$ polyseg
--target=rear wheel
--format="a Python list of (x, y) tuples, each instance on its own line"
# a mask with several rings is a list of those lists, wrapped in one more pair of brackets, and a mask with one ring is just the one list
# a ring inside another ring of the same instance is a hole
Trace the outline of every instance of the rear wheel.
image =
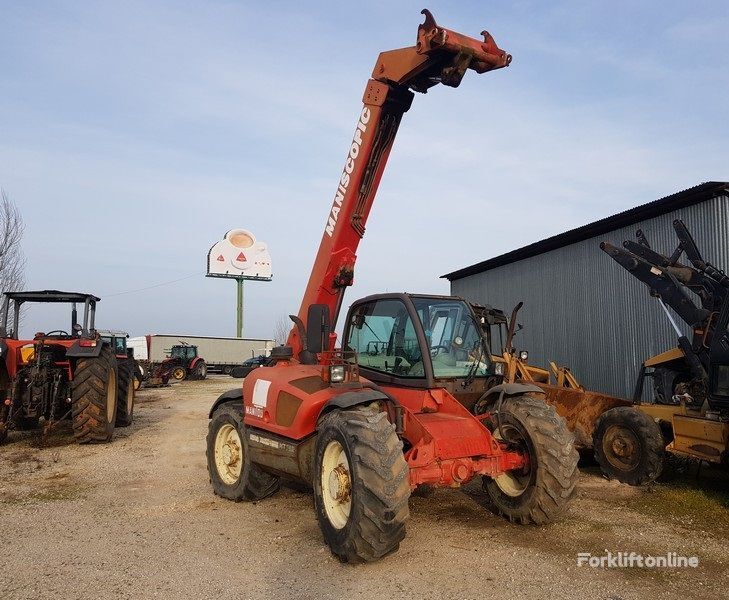
[(410, 493), (407, 465), (402, 454), (402, 444), (385, 413), (366, 408), (356, 408), (349, 410), (337, 410), (324, 417), (319, 426), (315, 455), (314, 494), (317, 517), (324, 537), (332, 552), (343, 562), (373, 562), (396, 550), (406, 533), (406, 523), (409, 517), (408, 501)]
[(512, 522), (541, 525), (552, 521), (563, 511), (574, 494), (579, 474), (577, 466), (579, 456), (574, 444), (574, 438), (563, 418), (559, 417), (552, 407), (537, 399), (522, 396), (505, 400), (501, 410), (501, 430), (505, 439), (503, 441), (498, 430), (493, 431), (495, 438), (506, 443), (509, 448), (523, 452), (528, 456), (529, 464), (523, 469), (506, 472), (495, 478), (483, 478), (484, 487), (497, 511)]
[(251, 501), (260, 500), (276, 492), (279, 487), (279, 478), (264, 471), (255, 464), (251, 464), (242, 412), (242, 402), (229, 402), (219, 407), (215, 412), (209, 424), (208, 434), (206, 439), (207, 447), (206, 453), (209, 476), (215, 494), (224, 498), (235, 501)]
[(133, 372), (133, 365), (126, 361), (119, 365), (118, 372), (118, 390), (116, 426), (123, 427), (131, 425), (133, 419), (133, 415), (135, 396), (135, 385), (136, 379)]
[(207, 375), (207, 365), (204, 360), (200, 359), (195, 365), (191, 379), (200, 380), (204, 380)]
[(77, 362), (72, 383), (72, 421), (74, 434), (78, 443), (94, 443), (110, 441), (113, 435), (117, 409), (117, 362), (109, 346), (103, 346), (98, 357), (81, 359)]
[(626, 406), (614, 408), (602, 414), (596, 424), (593, 436), (593, 443), (595, 458), (600, 465), (603, 472), (608, 478), (632, 485), (641, 485), (654, 480), (662, 473), (665, 450), (665, 442), (659, 427), (653, 419), (634, 407)]

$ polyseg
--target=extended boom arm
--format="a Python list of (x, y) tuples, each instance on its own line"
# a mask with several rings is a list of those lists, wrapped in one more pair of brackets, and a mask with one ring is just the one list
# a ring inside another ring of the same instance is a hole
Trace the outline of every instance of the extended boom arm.
[(297, 325), (290, 333), (287, 344), (292, 347), (294, 357), (298, 359), (305, 346), (309, 306), (322, 305), (329, 310), (319, 314), (323, 320), (330, 320), (322, 330), (332, 330), (336, 324), (346, 287), (353, 284), (356, 253), (402, 116), (410, 107), (415, 91), (425, 93), (427, 89), (439, 83), (457, 88), (468, 68), (480, 73), (508, 66), (512, 57), (501, 50), (487, 32), (482, 32), (484, 42), (438, 26), (429, 11), (423, 10), (425, 22), (418, 27), (416, 46), (381, 53), (365, 89), (362, 108), (331, 209), (328, 215), (323, 236), (297, 317), (292, 317)]

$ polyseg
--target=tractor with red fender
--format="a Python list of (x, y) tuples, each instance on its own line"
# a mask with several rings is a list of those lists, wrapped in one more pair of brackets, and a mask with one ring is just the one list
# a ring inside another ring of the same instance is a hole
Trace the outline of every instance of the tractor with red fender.
[[(44, 290), (45, 291), (5, 292), (0, 327), (0, 441), (4, 440), (10, 430), (30, 430), (42, 426), (49, 432), (55, 423), (70, 419), (77, 443), (109, 442), (112, 438), (117, 418), (118, 365), (112, 347), (102, 339), (95, 328), (95, 308), (100, 299), (90, 294)], [(72, 305), (70, 331), (60, 329), (44, 332), (37, 332), (32, 339), (20, 339), (19, 332), (21, 310), (26, 303), (63, 303)], [(78, 305), (83, 305), (83, 321), (78, 323)]]
[(277, 491), (281, 477), (303, 481), (313, 488), (316, 514), (324, 537), (332, 552), (344, 562), (374, 561), (396, 550), (405, 536), (410, 492), (422, 486), (456, 488), (480, 477), (495, 510), (514, 523), (543, 525), (560, 516), (573, 495), (578, 476), (574, 439), (563, 419), (542, 400), (543, 390), (533, 385), (502, 382), (492, 359), (487, 339), (470, 305), (461, 298), (413, 294), (379, 294), (353, 302), (344, 322), (341, 348), (336, 349), (336, 326), (346, 288), (353, 283), (356, 252), (402, 116), (410, 107), (415, 92), (423, 93), (438, 83), (457, 88), (467, 70), (483, 73), (508, 66), (511, 59), (485, 31), (483, 42), (439, 26), (427, 10), (424, 23), (418, 27), (416, 46), (381, 53), (366, 87), (358, 121), (304, 296), (286, 345), (273, 349), (269, 365), (252, 370), (240, 388), (223, 394), (211, 408), (207, 448), (208, 469), (214, 493), (232, 500), (260, 500)]

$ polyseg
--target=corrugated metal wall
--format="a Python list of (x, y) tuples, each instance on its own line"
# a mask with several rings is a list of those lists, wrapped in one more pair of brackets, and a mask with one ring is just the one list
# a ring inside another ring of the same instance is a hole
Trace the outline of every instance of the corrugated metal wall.
[(548, 359), (569, 366), (586, 388), (622, 396), (631, 397), (640, 364), (646, 358), (676, 345), (676, 335), (657, 300), (650, 297), (647, 288), (599, 249), (599, 242), (605, 240), (619, 246), (624, 239), (635, 239), (635, 230), (642, 228), (654, 248), (664, 253), (671, 253), (678, 244), (672, 225), (673, 219), (680, 218), (686, 223), (705, 259), (720, 268), (729, 269), (729, 197), (722, 196), (616, 230), (600, 239), (594, 238), (452, 282), (451, 293), (472, 301), (500, 308), (509, 313), (517, 301), (525, 301), (518, 320), (524, 327), (516, 336), (516, 347), (529, 350), (531, 364), (548, 367)]

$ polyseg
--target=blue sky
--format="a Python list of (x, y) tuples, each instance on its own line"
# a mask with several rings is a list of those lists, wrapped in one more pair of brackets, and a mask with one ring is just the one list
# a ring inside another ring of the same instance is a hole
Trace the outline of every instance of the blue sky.
[[(99, 326), (128, 329), (132, 334), (162, 332), (235, 335), (235, 283), (203, 278), (206, 251), (228, 228), (246, 227), (270, 245), (275, 281), (246, 284), (246, 336), (270, 337), (276, 320), (298, 308), (360, 108), (361, 95), (379, 51), (413, 44), (422, 6), (412, 2), (272, 2), (0, 2), (0, 185), (22, 210), (26, 223), (27, 287), (89, 291), (100, 295)], [(459, 89), (440, 87), (418, 96), (404, 119), (360, 248), (355, 285), (344, 302), (379, 291), (448, 292), (442, 274), (707, 180), (728, 180), (729, 98), (729, 2), (428, 2), (439, 24), (475, 36), (485, 27), (514, 58), (512, 67), (482, 76), (469, 73)], [(28, 315), (28, 329), (56, 329), (67, 321), (37, 308)], [(179, 282), (135, 293), (112, 295), (182, 278)]]

